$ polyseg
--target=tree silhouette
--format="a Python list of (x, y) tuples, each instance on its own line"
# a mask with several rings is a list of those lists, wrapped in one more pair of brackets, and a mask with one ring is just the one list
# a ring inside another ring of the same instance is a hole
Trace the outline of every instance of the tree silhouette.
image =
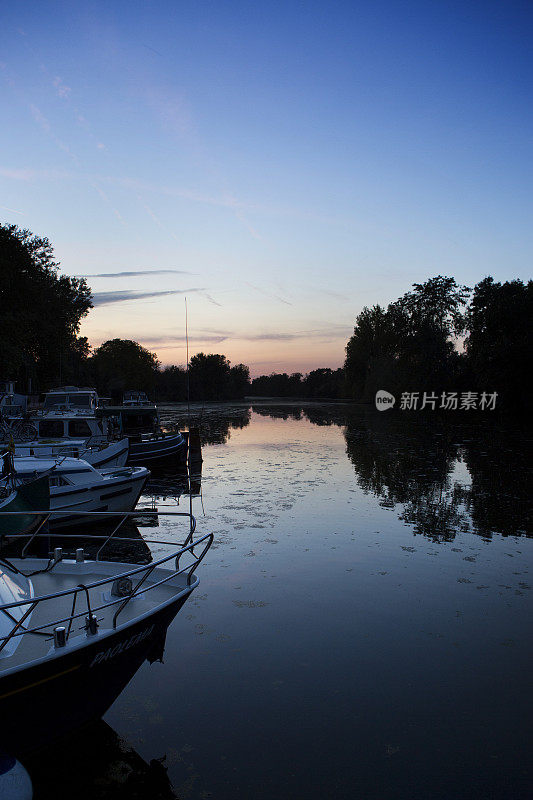
[(12, 225), (6, 226), (0, 225), (0, 376), (25, 382), (32, 377), (41, 388), (53, 381), (69, 379), (71, 367), (76, 371), (87, 352), (87, 342), (77, 338), (80, 322), (92, 306), (90, 289), (85, 280), (59, 274), (59, 263), (54, 260), (53, 249), (48, 239), (35, 236), (28, 230)]

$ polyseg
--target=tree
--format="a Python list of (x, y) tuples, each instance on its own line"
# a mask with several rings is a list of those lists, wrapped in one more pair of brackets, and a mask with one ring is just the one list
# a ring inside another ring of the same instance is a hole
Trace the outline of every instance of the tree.
[(230, 363), (224, 354), (205, 354), (201, 352), (190, 358), (189, 369), (191, 399), (220, 401), (230, 397)]
[(354, 398), (369, 399), (379, 387), (396, 393), (407, 390), (432, 391), (442, 390), (450, 384), (458, 369), (458, 358), (454, 348), (454, 339), (464, 330), (465, 322), (464, 307), (470, 292), (468, 287), (458, 285), (454, 278), (438, 276), (420, 284), (414, 284), (412, 290), (384, 309), (378, 305), (370, 309), (365, 307), (357, 318), (354, 333), (347, 345), (345, 367), (348, 388)]
[(438, 329), (446, 339), (459, 335), (463, 332), (465, 325), (465, 317), (463, 309), (467, 302), (471, 291), (468, 287), (458, 285), (454, 278), (444, 277), (439, 275), (426, 281), (422, 284), (413, 284), (414, 291), (406, 293), (396, 303), (399, 309), (404, 312), (409, 323), (411, 331), (415, 333), (419, 330), (431, 327)]
[(230, 391), (232, 399), (242, 399), (249, 392), (250, 386), (250, 371), (248, 366), (241, 363), (230, 368)]
[(467, 316), (467, 335), (465, 347), (475, 386), (478, 390), (489, 392), (497, 391), (500, 396), (500, 406), (502, 402), (509, 408), (527, 408), (527, 395), (525, 388), (527, 375), (531, 373), (531, 356), (533, 345), (533, 280), (525, 284), (519, 280), (502, 283), (495, 282), (491, 276), (476, 284)]
[(106, 342), (96, 349), (90, 361), (90, 367), (94, 380), (100, 392), (109, 392), (113, 395), (121, 395), (126, 389), (137, 389), (152, 394), (155, 388), (159, 367), (159, 363), (156, 356), (136, 342), (117, 338)]
[(368, 396), (370, 389), (368, 385), (370, 377), (383, 368), (384, 362), (390, 362), (397, 354), (398, 341), (394, 334), (394, 322), (397, 315), (393, 312), (387, 311), (378, 304), (371, 308), (365, 307), (356, 319), (353, 335), (346, 345), (345, 376), (349, 392), (355, 398), (364, 398)]
[(12, 225), (6, 226), (0, 225), (0, 372), (4, 377), (23, 381), (31, 376), (44, 388), (51, 381), (69, 378), (68, 370), (71, 358), (75, 361), (85, 349), (77, 337), (81, 321), (92, 306), (90, 289), (85, 280), (58, 274), (59, 263), (54, 260), (53, 248), (48, 239), (35, 236), (28, 230)]
[(172, 365), (166, 367), (158, 373), (157, 380), (157, 398), (175, 402), (182, 402), (187, 400), (187, 373), (184, 367)]

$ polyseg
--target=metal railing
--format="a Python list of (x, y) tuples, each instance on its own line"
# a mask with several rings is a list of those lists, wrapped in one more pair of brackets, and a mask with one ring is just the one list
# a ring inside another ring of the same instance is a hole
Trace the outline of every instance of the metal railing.
[[(189, 533), (184, 543), (179, 544), (178, 549), (152, 562), (121, 571), (88, 584), (81, 583), (67, 589), (0, 605), (0, 612), (14, 624), (8, 633), (0, 638), (0, 652), (16, 637), (32, 634), (53, 638), (54, 628), (66, 624), (65, 642), (69, 638), (75, 621), (84, 617), (86, 622), (79, 630), (85, 629), (89, 635), (97, 632), (98, 624), (97, 613), (113, 608), (112, 629), (117, 627), (119, 617), (132, 599), (144, 595), (181, 575), (185, 576), (185, 584), (181, 589), (176, 588), (176, 598), (190, 592), (195, 570), (203, 560), (213, 541), (214, 533), (207, 534), (195, 540), (191, 539), (195, 529), (195, 518), (187, 512), (159, 512), (139, 510), (125, 513), (115, 512), (115, 516), (128, 517), (146, 515), (189, 517), (190, 523)], [(71, 611), (67, 616), (43, 621), (31, 628), (24, 625), (37, 608), (72, 595)], [(44, 568), (28, 575), (20, 569), (20, 557), (16, 568), (8, 558), (0, 556), (0, 561), (9, 569), (26, 577), (39, 573), (50, 572), (63, 560), (61, 548), (56, 548), (52, 557)], [(85, 534), (83, 538), (93, 540), (105, 540), (98, 550), (93, 563), (101, 563), (100, 556), (102, 550), (111, 541), (138, 544), (140, 540), (132, 537), (115, 537), (114, 533), (120, 528), (124, 518), (109, 536)], [(111, 599), (96, 605), (91, 604), (90, 592), (106, 586), (111, 587)], [(126, 579), (130, 581), (126, 595), (114, 596), (113, 585), (117, 579)], [(141, 541), (152, 544), (176, 546), (176, 542), (142, 537)], [(31, 542), (40, 537), (65, 539), (61, 534), (35, 533), (30, 536)], [(164, 565), (163, 576), (151, 583), (147, 583), (148, 579)], [(110, 512), (86, 512), (94, 517), (107, 516)], [(4, 512), (11, 515), (34, 513), (38, 515), (47, 512)], [(13, 612), (19, 608), (23, 613), (18, 620)], [(181, 563), (188, 556), (186, 564)], [(80, 596), (86, 601), (80, 603)]]

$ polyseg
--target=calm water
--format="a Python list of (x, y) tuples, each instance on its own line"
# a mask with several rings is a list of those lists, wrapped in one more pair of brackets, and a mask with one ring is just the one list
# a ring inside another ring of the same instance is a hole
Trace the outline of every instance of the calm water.
[[(146, 763), (162, 757), (178, 798), (229, 800), (288, 798), (531, 798), (531, 757), (532, 558), (528, 443), (518, 431), (484, 425), (421, 420), (342, 405), (262, 405), (193, 409), (204, 435), (202, 497), (193, 502), (200, 532), (215, 531), (215, 543), (200, 569), (201, 584), (169, 629), (164, 664), (144, 665), (107, 715), (106, 722)], [(172, 508), (179, 493), (171, 474), (157, 474), (143, 503)], [(103, 798), (111, 766), (97, 761), (91, 765)], [(184, 422), (183, 410), (168, 407), (165, 416)]]

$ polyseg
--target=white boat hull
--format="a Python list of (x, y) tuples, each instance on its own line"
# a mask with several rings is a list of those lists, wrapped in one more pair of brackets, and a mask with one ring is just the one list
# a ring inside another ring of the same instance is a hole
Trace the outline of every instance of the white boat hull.
[[(109, 470), (117, 476), (108, 476), (103, 480), (88, 486), (56, 487), (50, 487), (50, 510), (63, 512), (72, 511), (72, 514), (52, 514), (50, 518), (50, 525), (55, 528), (69, 526), (74, 523), (91, 522), (91, 518), (85, 519), (80, 519), (80, 515), (90, 511), (108, 512), (125, 512), (134, 510), (150, 472), (142, 467), (125, 468), (123, 476), (116, 470)], [(107, 470), (101, 470), (105, 474)]]
[(81, 458), (97, 469), (108, 467), (117, 467), (125, 466), (128, 458), (129, 444), (127, 437), (118, 441), (107, 444), (101, 447), (89, 446), (84, 441), (52, 440), (39, 440), (15, 445), (15, 456), (44, 458), (59, 457), (68, 457)]

